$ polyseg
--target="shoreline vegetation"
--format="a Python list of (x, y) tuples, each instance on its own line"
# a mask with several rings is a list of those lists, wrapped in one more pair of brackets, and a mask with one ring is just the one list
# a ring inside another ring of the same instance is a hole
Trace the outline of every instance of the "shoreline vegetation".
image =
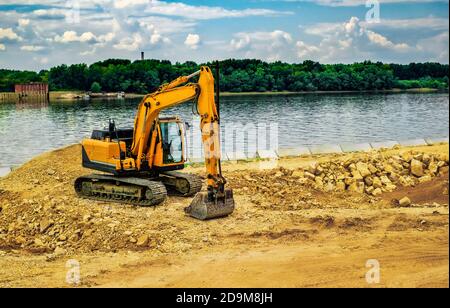
[[(368, 61), (350, 64), (323, 64), (308, 60), (301, 63), (268, 62), (252, 59), (231, 59), (220, 61), (220, 90), (225, 93), (287, 93), (354, 92), (421, 89), (431, 89), (448, 90), (449, 80), (449, 64), (430, 63), (390, 64)], [(50, 92), (63, 91), (89, 93), (113, 93), (131, 93), (144, 94), (154, 92), (160, 85), (171, 81), (181, 76), (186, 76), (199, 69), (201, 65), (208, 65), (212, 67), (215, 63), (198, 64), (194, 62), (174, 63), (164, 60), (142, 60), (134, 61), (119, 59), (109, 59), (88, 65), (84, 64), (61, 65), (37, 72), (0, 69), (0, 92), (9, 92), (14, 91), (14, 85), (19, 83), (44, 82), (49, 84)]]

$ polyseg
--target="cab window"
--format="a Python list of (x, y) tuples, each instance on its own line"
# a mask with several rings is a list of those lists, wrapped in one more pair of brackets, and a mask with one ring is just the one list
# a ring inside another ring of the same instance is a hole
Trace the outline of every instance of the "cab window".
[(160, 124), (162, 140), (163, 154), (163, 163), (168, 164), (179, 163), (183, 161), (183, 155), (182, 136), (179, 124), (176, 122), (162, 122)]

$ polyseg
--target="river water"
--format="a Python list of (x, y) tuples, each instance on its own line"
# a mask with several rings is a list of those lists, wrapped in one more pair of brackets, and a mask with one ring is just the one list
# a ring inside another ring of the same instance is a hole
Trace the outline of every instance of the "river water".
[[(391, 140), (399, 141), (424, 137), (434, 138), (449, 137), (449, 93), (434, 93), (420, 94), (400, 93), (398, 94), (311, 94), (280, 96), (244, 96), (222, 97), (221, 102), (222, 127), (226, 128), (223, 134), (227, 140), (233, 139), (233, 144), (223, 145), (228, 151), (239, 149), (239, 145), (256, 146), (250, 135), (266, 136), (266, 148), (278, 147), (283, 148), (323, 144), (371, 142)], [(139, 99), (127, 100), (89, 101), (38, 103), (0, 103), (0, 166), (18, 166), (40, 153), (78, 142), (83, 138), (88, 137), (93, 129), (105, 127), (110, 118), (114, 119), (119, 127), (132, 127), (134, 117)], [(164, 115), (178, 115), (191, 124), (196, 124), (199, 118), (192, 115), (192, 104), (188, 103), (167, 110)], [(191, 153), (200, 149), (200, 144), (194, 136), (190, 140)], [(249, 132), (243, 137), (238, 134), (243, 129)]]

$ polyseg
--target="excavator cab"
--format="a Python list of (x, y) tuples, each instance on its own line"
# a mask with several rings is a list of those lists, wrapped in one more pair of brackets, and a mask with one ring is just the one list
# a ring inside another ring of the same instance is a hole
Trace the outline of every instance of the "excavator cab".
[(159, 143), (158, 143), (155, 154), (155, 159), (153, 165), (156, 168), (168, 170), (171, 169), (178, 169), (183, 167), (186, 160), (185, 130), (184, 125), (180, 118), (176, 117), (159, 119), (158, 134)]

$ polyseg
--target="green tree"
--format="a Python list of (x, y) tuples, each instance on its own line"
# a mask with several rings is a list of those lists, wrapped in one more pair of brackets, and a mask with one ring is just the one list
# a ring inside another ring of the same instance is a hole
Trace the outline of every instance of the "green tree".
[[(413, 87), (428, 87), (442, 89), (448, 89), (449, 77), (449, 65), (436, 63), (386, 64), (368, 61), (350, 64), (322, 64), (308, 60), (301, 63), (285, 63), (280, 61), (268, 63), (255, 59), (229, 59), (220, 62), (221, 72), (221, 90), (235, 92), (260, 91), (310, 91), (321, 90), (325, 91), (348, 90), (357, 91), (391, 89), (395, 87), (406, 89)], [(182, 63), (159, 60), (132, 61), (124, 59), (109, 59), (87, 66), (86, 64), (60, 65), (39, 73), (27, 71), (0, 70), (0, 91), (13, 91), (15, 83), (42, 82), (48, 82), (51, 90), (89, 90), (94, 82), (98, 82), (102, 86), (102, 90), (110, 92), (121, 91), (141, 93), (147, 93), (156, 89), (160, 84), (168, 82), (182, 75), (187, 75), (199, 69), (202, 64), (211, 66), (215, 63), (198, 64), (191, 61)]]
[(100, 84), (97, 82), (93, 82), (90, 88), (91, 92), (96, 93), (97, 93), (101, 92), (101, 88), (102, 89)]

